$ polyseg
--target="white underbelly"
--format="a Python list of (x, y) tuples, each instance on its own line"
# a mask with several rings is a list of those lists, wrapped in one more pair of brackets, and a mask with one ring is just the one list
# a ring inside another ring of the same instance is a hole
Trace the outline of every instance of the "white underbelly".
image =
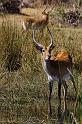
[(54, 76), (48, 75), (48, 80), (51, 81), (58, 81), (59, 83), (59, 78), (56, 76)]
[(62, 79), (62, 80), (66, 80), (64, 81), (69, 80), (71, 79), (71, 78), (69, 73), (67, 74), (65, 74)]
[[(55, 75), (52, 76), (48, 74), (47, 74), (49, 82), (50, 81), (55, 81), (59, 82), (59, 77), (58, 76), (53, 76)], [(71, 79), (69, 72), (68, 74), (66, 74), (62, 77), (60, 77), (61, 79), (61, 81), (66, 81)]]

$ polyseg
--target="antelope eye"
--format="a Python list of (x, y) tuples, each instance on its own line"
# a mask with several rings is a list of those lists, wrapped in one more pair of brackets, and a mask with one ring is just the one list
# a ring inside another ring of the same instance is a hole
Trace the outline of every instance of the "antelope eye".
[(44, 48), (43, 50), (42, 48), (42, 52), (45, 52)]

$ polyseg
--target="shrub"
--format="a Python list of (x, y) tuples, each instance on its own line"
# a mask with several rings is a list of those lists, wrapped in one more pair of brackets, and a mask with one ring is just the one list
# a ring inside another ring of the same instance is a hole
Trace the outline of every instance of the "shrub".
[(20, 11), (20, 7), (21, 1), (19, 0), (4, 0), (6, 1), (2, 2), (3, 6), (3, 8), (5, 8), (7, 12), (14, 13), (19, 13)]

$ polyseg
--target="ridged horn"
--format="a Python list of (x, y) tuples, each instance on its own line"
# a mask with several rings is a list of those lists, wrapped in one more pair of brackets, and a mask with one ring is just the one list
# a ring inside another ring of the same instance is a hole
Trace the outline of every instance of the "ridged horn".
[(36, 41), (35, 36), (35, 31), (33, 30), (32, 34), (32, 38), (35, 45), (38, 50), (42, 51), (43, 47), (43, 46)]
[(53, 34), (50, 30), (48, 26), (47, 27), (48, 31), (50, 35), (50, 42), (51, 40), (49, 47), (54, 48), (55, 47), (54, 44), (54, 38)]

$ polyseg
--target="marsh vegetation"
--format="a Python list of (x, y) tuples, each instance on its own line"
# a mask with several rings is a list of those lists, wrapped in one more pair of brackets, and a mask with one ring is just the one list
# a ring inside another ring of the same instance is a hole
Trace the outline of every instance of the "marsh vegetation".
[[(67, 109), (66, 113), (64, 113), (63, 104), (63, 100), (62, 102), (61, 109), (58, 105), (57, 96), (58, 96), (57, 89), (57, 82), (54, 83), (54, 93), (52, 103), (52, 108), (53, 110), (52, 117), (48, 117), (48, 104), (47, 102), (49, 91), (47, 78), (42, 68), (40, 57), (39, 53), (34, 46), (32, 40), (32, 30), (29, 31), (24, 33), (20, 22), (21, 18), (20, 16), (16, 15), (3, 15), (1, 16), (0, 17), (0, 123), (3, 124), (9, 124), (7, 123), (14, 124), (62, 124), (64, 123), (69, 124), (73, 124), (74, 118), (76, 122), (76, 123), (81, 124), (82, 122), (82, 83), (81, 85), (82, 79), (81, 75), (82, 67), (82, 29), (80, 28), (63, 28), (55, 27), (51, 25), (49, 25), (52, 30), (54, 33), (54, 41), (55, 47), (53, 51), (54, 55), (55, 54), (62, 49), (66, 49), (69, 52), (73, 59), (74, 67), (74, 77), (78, 91), (77, 98), (77, 103), (76, 105), (75, 94), (72, 83), (68, 83), (67, 105)], [(49, 43), (49, 34), (48, 34), (46, 29), (44, 31), (44, 35), (45, 34), (42, 38), (39, 34), (41, 33), (36, 32), (37, 38), (40, 43), (44, 45), (48, 45)]]

